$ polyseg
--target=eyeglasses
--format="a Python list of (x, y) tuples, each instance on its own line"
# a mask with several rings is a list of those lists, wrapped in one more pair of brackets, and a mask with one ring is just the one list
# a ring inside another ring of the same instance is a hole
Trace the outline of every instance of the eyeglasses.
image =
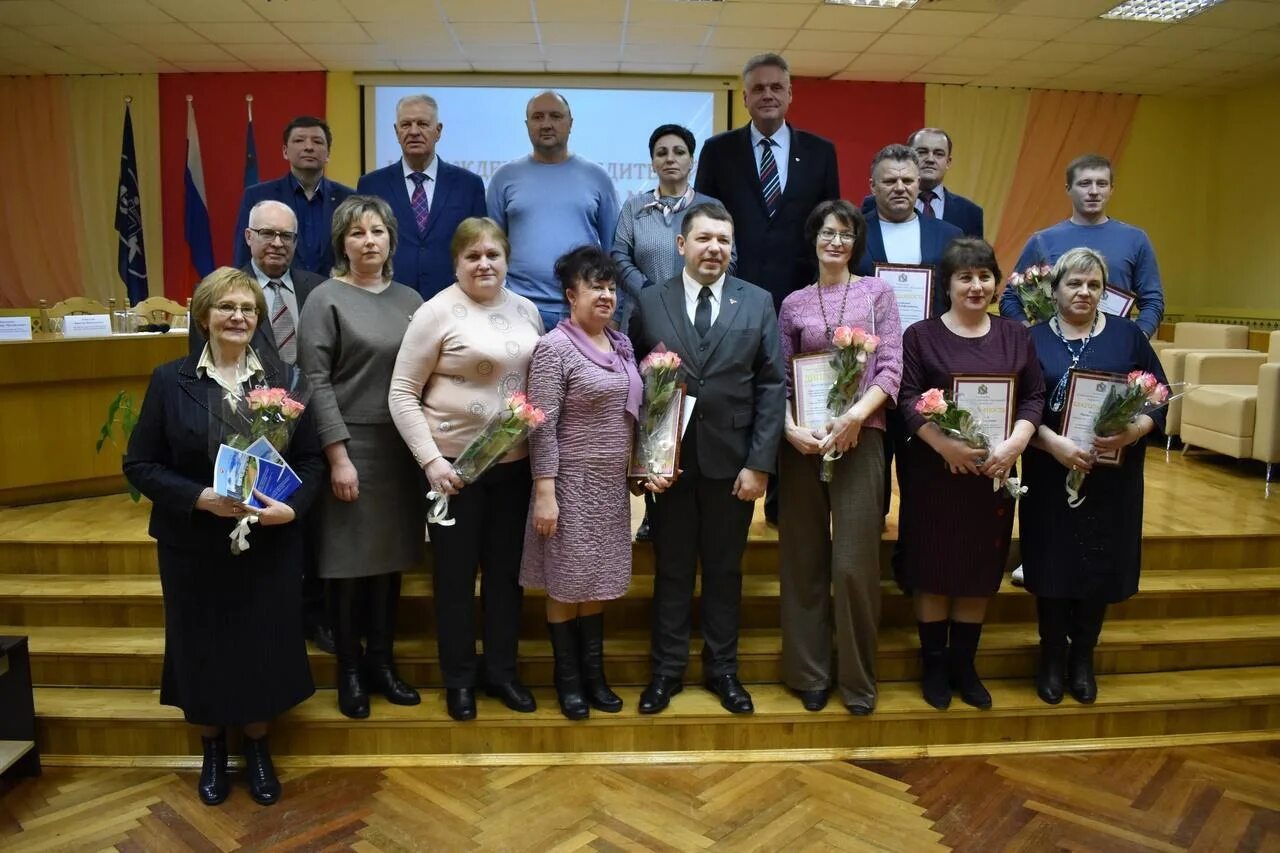
[(257, 306), (251, 303), (247, 304), (221, 303), (213, 307), (213, 310), (223, 316), (228, 317), (234, 316), (238, 312), (248, 319), (256, 316), (258, 312)]
[(845, 231), (838, 231), (827, 228), (822, 228), (818, 233), (819, 238), (825, 243), (832, 243), (836, 242), (845, 243), (851, 243), (855, 241), (856, 236), (853, 232)]
[(297, 237), (297, 232), (283, 231), (266, 228), (250, 228), (249, 230), (256, 234), (259, 238), (269, 243), (279, 238), (282, 243), (286, 245), (290, 245), (294, 243)]

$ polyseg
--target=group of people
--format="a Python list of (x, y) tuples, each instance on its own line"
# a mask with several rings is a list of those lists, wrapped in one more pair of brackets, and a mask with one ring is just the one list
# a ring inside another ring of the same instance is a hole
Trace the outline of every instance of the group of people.
[[(428, 492), (447, 498), (452, 524), (430, 524), (434, 629), (449, 716), (475, 719), (479, 689), (521, 713), (537, 707), (517, 667), (523, 589), (544, 588), (558, 707), (571, 720), (624, 707), (605, 676), (604, 604), (625, 594), (631, 581), (630, 491), (647, 494), (655, 564), (650, 680), (637, 701), (640, 714), (661, 713), (684, 686), (699, 565), (704, 684), (730, 713), (751, 713), (752, 698), (737, 676), (742, 559), (756, 500), (766, 497), (779, 530), (784, 680), (807, 710), (821, 711), (834, 688), (852, 715), (875, 711), (881, 531), (894, 446), (901, 494), (898, 582), (916, 601), (923, 699), (943, 709), (955, 693), (974, 707), (992, 706), (975, 664), (985, 610), (1006, 569), (1015, 503), (1001, 484), (1023, 458), (1022, 549), (1028, 589), (1037, 596), (1042, 652), (1036, 690), (1045, 701), (1094, 701), (1093, 651), (1107, 606), (1137, 592), (1144, 444), (1161, 415), (1141, 416), (1123, 433), (1082, 449), (1061, 434), (1062, 395), (1069, 369), (1161, 372), (1146, 338), (1159, 320), (1159, 283), (1145, 235), (1105, 216), (1111, 165), (1081, 157), (1066, 172), (1073, 219), (1032, 237), (1034, 260), (1051, 264), (1056, 316), (1030, 328), (1011, 303), (990, 314), (1003, 274), (982, 235), (982, 208), (942, 187), (952, 145), (946, 132), (927, 128), (877, 153), (862, 206), (841, 199), (834, 146), (785, 122), (792, 91), (785, 59), (768, 53), (747, 62), (742, 82), (751, 124), (707, 140), (691, 184), (697, 142), (686, 128), (664, 123), (648, 139), (658, 186), (618, 207), (605, 172), (568, 152), (571, 108), (558, 92), (539, 93), (526, 107), (532, 154), (499, 169), (490, 185), (434, 155), (443, 128), (428, 95), (405, 98), (396, 109), (403, 161), (364, 176), (355, 194), (322, 176), (330, 138), (323, 122), (294, 121), (284, 138), (291, 169), (275, 199), (260, 185), (245, 192), (242, 268), (219, 268), (194, 290), (190, 355), (155, 370), (125, 461), (125, 475), (150, 500), (166, 607), (166, 649), (161, 702), (179, 707), (203, 738), (200, 796), (211, 805), (227, 797), (227, 728), (242, 728), (250, 796), (267, 805), (281, 796), (265, 738), (271, 720), (313, 693), (304, 635), (335, 651), (338, 708), (351, 719), (370, 715), (370, 694), (407, 706), (422, 700), (396, 669), (394, 645), (402, 575), (422, 558)], [(288, 499), (256, 509), (214, 493), (211, 436), (222, 401), (261, 387), (299, 387), (305, 378), (311, 397), (283, 454), (303, 483)], [(675, 352), (694, 408), (681, 442), (678, 475), (627, 479), (643, 389), (636, 362), (659, 347)], [(816, 429), (798, 425), (789, 362), (794, 355), (830, 349), (835, 328), (856, 326), (879, 338), (853, 404)], [(916, 411), (916, 400), (960, 375), (1007, 376), (1013, 388), (1013, 429), (985, 451), (950, 437)], [(480, 477), (465, 481), (452, 463), (516, 392), (544, 412), (547, 420)], [(933, 267), (935, 297), (928, 318), (903, 329), (894, 290), (874, 272), (883, 263)], [(1137, 291), (1141, 326), (1098, 309), (1105, 286)], [(1090, 501), (1069, 510), (1061, 483), (1069, 470), (1091, 471)], [(228, 535), (254, 515), (250, 549), (232, 555)], [(1094, 466), (1095, 452), (1132, 446), (1120, 466)], [(481, 627), (476, 627), (475, 572), (481, 575)], [(304, 627), (304, 574), (314, 588)], [(818, 476), (823, 458), (835, 459), (829, 482)], [(328, 215), (328, 242), (314, 239)]]

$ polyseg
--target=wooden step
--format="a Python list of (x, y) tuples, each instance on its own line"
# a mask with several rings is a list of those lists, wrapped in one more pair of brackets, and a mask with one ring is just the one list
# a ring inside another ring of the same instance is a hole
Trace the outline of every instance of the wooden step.
[(0, 740), (0, 775), (6, 771), (20, 760), (35, 747), (35, 742), (28, 740)]
[[(1102, 676), (1097, 704), (1083, 707), (1068, 699), (1056, 708), (1041, 703), (1025, 680), (989, 682), (995, 708), (985, 713), (956, 702), (944, 713), (926, 706), (913, 683), (891, 683), (882, 686), (876, 714), (853, 718), (835, 701), (820, 713), (807, 713), (785, 689), (774, 684), (753, 688), (756, 712), (750, 719), (727, 714), (705, 690), (690, 684), (665, 713), (642, 717), (635, 710), (639, 689), (622, 688), (625, 709), (617, 715), (594, 713), (588, 721), (570, 722), (560, 716), (550, 689), (535, 690), (540, 709), (530, 715), (510, 712), (495, 700), (480, 698), (478, 720), (459, 724), (447, 718), (441, 691), (430, 691), (418, 707), (397, 707), (375, 698), (370, 719), (354, 722), (339, 715), (333, 693), (324, 690), (282, 718), (272, 731), (272, 750), (286, 765), (291, 757), (385, 762), (388, 755), (451, 763), (507, 763), (567, 754), (615, 761), (645, 753), (686, 755), (721, 750), (844, 750), (866, 756), (878, 748), (929, 747), (962, 744), (995, 748), (1014, 742), (1059, 742), (1063, 750), (1088, 739), (1221, 734), (1280, 729), (1280, 666)], [(199, 747), (196, 730), (182, 720), (179, 710), (158, 705), (157, 692), (149, 690), (42, 688), (36, 691), (38, 737), (50, 764), (62, 756), (138, 759), (169, 756), (186, 763)]]
[[(1132, 673), (1212, 667), (1280, 665), (1280, 615), (1153, 620), (1113, 620), (1106, 623), (1096, 657), (1099, 672)], [(164, 648), (163, 628), (0, 627), (0, 634), (25, 632), (29, 637), (34, 683), (47, 686), (124, 687), (158, 687)], [(1032, 678), (1038, 663), (1038, 635), (1034, 623), (990, 624), (984, 629), (977, 667), (986, 678)], [(781, 680), (781, 635), (776, 629), (748, 629), (740, 636), (739, 661), (741, 678), (748, 683), (775, 683)], [(644, 685), (650, 676), (649, 632), (619, 631), (606, 642), (609, 678), (617, 684)], [(913, 680), (918, 677), (918, 644), (915, 628), (892, 627), (881, 629), (877, 669), (881, 682)], [(415, 685), (442, 685), (434, 637), (407, 633), (395, 645), (401, 675)], [(553, 659), (549, 641), (544, 637), (521, 640), (520, 678), (530, 685), (550, 685)], [(334, 686), (334, 658), (309, 646), (313, 675), (321, 687)], [(692, 642), (689, 679), (701, 678), (701, 639), (695, 636)]]
[[(162, 627), (163, 611), (159, 579), (156, 575), (94, 575), (0, 574), (0, 623), (33, 626)], [(1210, 569), (1154, 570), (1142, 574), (1140, 595), (1109, 609), (1109, 618), (1120, 619), (1237, 616), (1280, 612), (1280, 568)], [(776, 576), (757, 574), (743, 576), (742, 625), (746, 628), (771, 628), (779, 626), (779, 582)], [(653, 575), (636, 575), (625, 598), (609, 604), (606, 621), (608, 631), (646, 631), (651, 624)], [(434, 633), (431, 583), (429, 576), (411, 572), (404, 581), (399, 625), (404, 632)], [(1035, 621), (1035, 598), (1006, 579), (989, 607), (988, 623)], [(882, 581), (882, 625), (912, 627), (915, 623), (911, 600), (902, 595), (891, 580)], [(545, 634), (545, 592), (531, 589), (525, 593), (521, 634), (532, 639)]]

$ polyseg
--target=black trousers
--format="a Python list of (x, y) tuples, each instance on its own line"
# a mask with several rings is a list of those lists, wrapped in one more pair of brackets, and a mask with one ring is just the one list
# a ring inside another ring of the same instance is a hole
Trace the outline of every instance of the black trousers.
[(651, 649), (653, 674), (681, 679), (688, 663), (694, 590), (698, 565), (702, 568), (701, 620), (704, 641), (703, 668), (706, 679), (736, 673), (741, 593), (741, 561), (755, 504), (740, 500), (732, 495), (734, 480), (703, 478), (698, 470), (695, 431), (690, 431), (681, 448), (682, 474), (671, 488), (656, 497), (650, 519), (655, 556), (655, 576)]
[(452, 526), (431, 525), (430, 533), (434, 555), (433, 587), (440, 663), (446, 688), (476, 686), (477, 668), (474, 590), (477, 567), (481, 572), (485, 679), (492, 685), (505, 684), (515, 679), (523, 591), (518, 582), (524, 536), (532, 485), (528, 459), (494, 466), (476, 482), (469, 484), (450, 499), (449, 512), (456, 523)]

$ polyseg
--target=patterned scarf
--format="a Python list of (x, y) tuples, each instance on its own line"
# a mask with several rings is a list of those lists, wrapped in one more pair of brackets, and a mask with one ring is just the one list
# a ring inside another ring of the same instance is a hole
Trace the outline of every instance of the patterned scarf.
[(675, 199), (665, 198), (660, 195), (660, 188), (655, 188), (653, 192), (653, 200), (645, 203), (641, 208), (641, 212), (651, 209), (657, 209), (663, 217), (666, 225), (671, 226), (674, 215), (690, 205), (694, 196), (694, 190), (691, 183), (682, 197)]

